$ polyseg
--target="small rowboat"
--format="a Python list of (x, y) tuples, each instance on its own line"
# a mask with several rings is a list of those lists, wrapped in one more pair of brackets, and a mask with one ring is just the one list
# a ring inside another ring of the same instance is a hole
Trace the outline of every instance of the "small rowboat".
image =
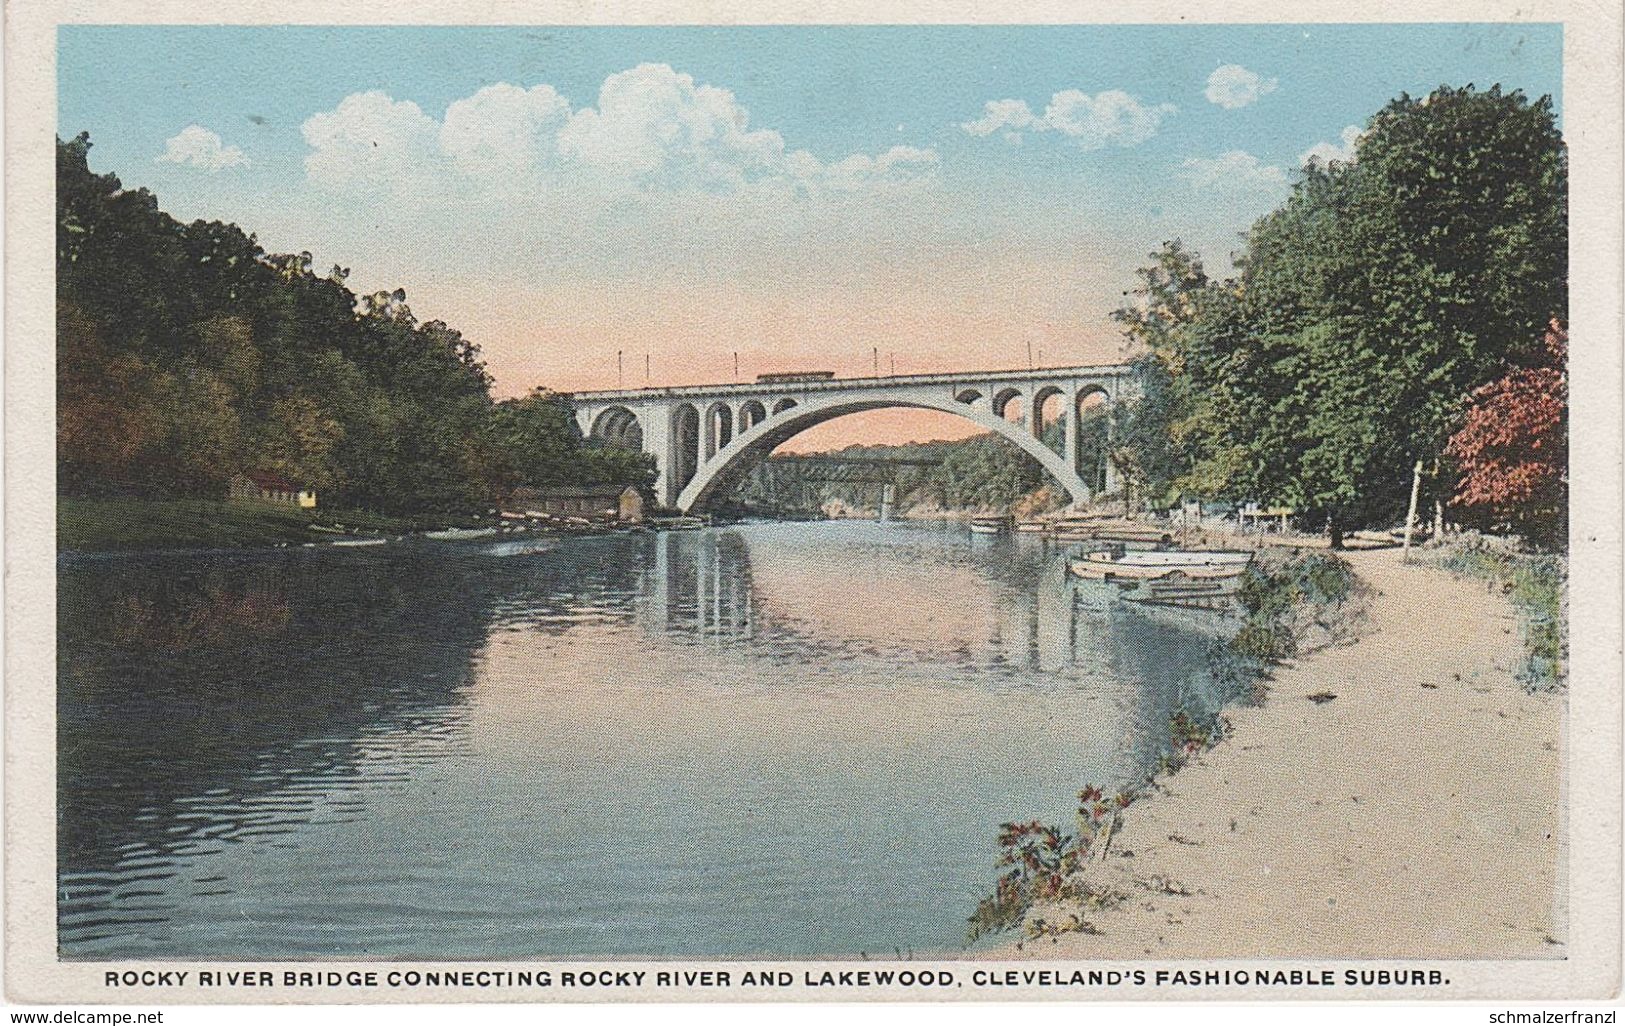
[(440, 540), (470, 540), (494, 536), (498, 533), (496, 528), (450, 528), (425, 532), (424, 536), (429, 539)]
[(1239, 577), (1246, 569), (1255, 555), (1250, 552), (1204, 551), (1167, 551), (1163, 552), (1129, 552), (1118, 554), (1107, 552), (1094, 552), (1070, 565), (1071, 572), (1084, 579), (1114, 581), (1154, 581), (1176, 574), (1192, 580), (1212, 580)]
[(973, 516), (969, 523), (970, 529), (973, 533), (990, 535), (1003, 533), (1011, 528), (1012, 519), (1009, 515)]
[(1057, 530), (1049, 536), (1055, 541), (1067, 542), (1096, 541), (1100, 542), (1129, 543), (1167, 544), (1172, 540), (1172, 534), (1154, 529), (1122, 529), (1090, 528)]

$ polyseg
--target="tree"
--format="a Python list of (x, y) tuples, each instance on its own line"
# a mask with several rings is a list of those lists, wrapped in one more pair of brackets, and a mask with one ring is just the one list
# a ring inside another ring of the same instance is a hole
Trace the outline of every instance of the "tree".
[(504, 401), (496, 406), (492, 429), (492, 444), (501, 455), (507, 483), (532, 486), (581, 485), (631, 485), (650, 493), (657, 475), (653, 455), (583, 439), (568, 400), (558, 394), (539, 389), (524, 398)]
[(1422, 99), (1400, 96), (1372, 118), (1350, 161), (1306, 168), (1284, 204), (1252, 226), (1234, 281), (1206, 282), (1192, 257), (1169, 245), (1141, 275), (1139, 302), (1118, 315), (1132, 339), (1142, 343), (1156, 362), (1143, 376), (1146, 397), (1126, 419), (1145, 478), (1168, 489), (1285, 504), (1331, 527), (1335, 545), (1344, 528), (1397, 519), (1404, 512), (1414, 462), (1438, 462), (1472, 390), (1514, 364), (1550, 318), (1566, 316), (1566, 155), (1548, 97), (1530, 103), (1520, 92), (1442, 87)]
[(1554, 320), (1542, 340), (1543, 365), (1518, 368), (1472, 392), (1472, 401), (1446, 450), (1458, 473), (1456, 491), (1452, 504), (1464, 519), (1492, 529), (1512, 529), (1539, 545), (1560, 546), (1566, 541), (1568, 437), (1567, 432), (1567, 331)]
[(1548, 97), (1531, 103), (1518, 91), (1482, 90), (1441, 87), (1420, 100), (1403, 95), (1378, 113), (1357, 145), (1356, 162), (1310, 173), (1298, 192), (1315, 197), (1317, 235), (1288, 254), (1281, 270), (1307, 284), (1305, 308), (1319, 326), (1303, 344), (1317, 415), (1308, 421), (1298, 473), (1302, 501), (1336, 520), (1358, 523), (1401, 516), (1408, 496), (1408, 468), (1418, 459), (1429, 465), (1439, 458), (1470, 391), (1516, 358), (1551, 318), (1567, 316), (1567, 158)]
[(1112, 314), (1138, 355), (1132, 360), (1140, 386), (1140, 399), (1117, 413), (1114, 444), (1106, 455), (1118, 467), (1128, 487), (1161, 504), (1172, 500), (1187, 484), (1180, 480), (1198, 464), (1206, 435), (1195, 427), (1204, 412), (1204, 391), (1192, 365), (1192, 327), (1215, 292), (1199, 257), (1175, 238), (1150, 255), (1151, 263), (1136, 272), (1140, 282), (1128, 293), (1132, 298)]
[[(184, 226), (159, 209), (156, 196), (89, 169), (89, 137), (57, 143), (58, 427), (59, 487), (68, 495), (217, 496), (233, 472), (260, 467), (322, 490), (328, 503), (402, 513), (463, 510), (487, 504), (512, 480), (514, 460), (531, 459), (536, 450), (502, 444), (512, 420), (499, 417), (479, 348), (443, 321), (418, 322), (399, 288), (358, 297), (346, 286), (347, 270), (314, 273), (311, 253), (266, 254), (253, 235), (230, 223), (198, 220)], [(559, 463), (544, 475), (567, 483), (652, 481), (649, 459), (621, 451), (597, 451), (572, 435), (555, 454)]]

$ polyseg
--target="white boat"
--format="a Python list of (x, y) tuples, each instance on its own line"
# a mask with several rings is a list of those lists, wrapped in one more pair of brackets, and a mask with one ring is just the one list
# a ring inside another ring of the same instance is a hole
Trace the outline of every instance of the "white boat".
[(498, 533), (496, 527), (486, 528), (450, 528), (425, 532), (424, 537), (437, 540), (468, 540), (493, 536)]
[(363, 547), (378, 546), (386, 544), (387, 539), (383, 538), (359, 538), (357, 539), (348, 539), (336, 540), (330, 543), (332, 546), (341, 547)]
[(1007, 515), (973, 516), (969, 522), (970, 529), (973, 533), (990, 535), (1002, 533), (1010, 529), (1012, 518)]
[(1175, 574), (1192, 579), (1218, 579), (1236, 577), (1243, 573), (1254, 557), (1252, 552), (1222, 551), (1135, 551), (1122, 553), (1094, 552), (1071, 564), (1071, 571), (1079, 577), (1095, 580), (1159, 580)]
[(660, 517), (651, 518), (648, 522), (651, 527), (658, 530), (685, 531), (699, 530), (708, 525), (706, 519), (701, 516), (684, 516)]

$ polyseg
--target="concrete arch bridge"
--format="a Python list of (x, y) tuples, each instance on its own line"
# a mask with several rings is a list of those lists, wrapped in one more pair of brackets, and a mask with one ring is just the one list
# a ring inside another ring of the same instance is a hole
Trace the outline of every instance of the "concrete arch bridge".
[[(847, 414), (886, 408), (926, 409), (959, 416), (1010, 441), (1034, 458), (1075, 503), (1088, 502), (1092, 490), (1079, 471), (1079, 410), (1096, 396), (1109, 407), (1136, 394), (1132, 368), (1123, 364), (1025, 370), (850, 378), (803, 377), (731, 384), (633, 389), (574, 393), (575, 414), (584, 436), (654, 454), (660, 473), (655, 489), (661, 505), (699, 512), (781, 444), (809, 428)], [(1044, 443), (1045, 410), (1058, 395), (1065, 442), (1059, 452)], [(1105, 490), (1116, 488), (1115, 473), (1108, 463)]]

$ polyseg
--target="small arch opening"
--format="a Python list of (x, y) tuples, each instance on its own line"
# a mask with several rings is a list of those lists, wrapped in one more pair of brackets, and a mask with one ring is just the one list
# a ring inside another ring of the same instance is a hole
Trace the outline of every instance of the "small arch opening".
[(625, 406), (613, 406), (603, 411), (594, 419), (590, 433), (591, 437), (613, 447), (641, 450), (643, 441), (643, 431), (636, 415)]
[(1086, 485), (1095, 493), (1103, 491), (1105, 486), (1110, 437), (1109, 414), (1106, 394), (1101, 389), (1086, 389), (1078, 394), (1074, 406), (1079, 424), (1077, 470)]
[(1067, 406), (1063, 390), (1055, 386), (1046, 386), (1034, 394), (1033, 401), (1034, 434), (1047, 446), (1058, 453), (1064, 453), (1065, 447), (1066, 418)]
[(715, 402), (706, 411), (705, 426), (706, 441), (705, 446), (705, 455), (708, 460), (729, 443), (733, 435), (733, 411), (725, 402)]
[(1008, 421), (1021, 422), (1023, 410), (1023, 399), (1021, 391), (1017, 388), (1009, 387), (998, 392), (993, 396), (992, 405), (992, 411), (995, 416)]
[(738, 422), (738, 430), (742, 433), (767, 419), (768, 414), (766, 408), (761, 402), (754, 400), (748, 400), (739, 407)]
[(700, 416), (698, 410), (691, 404), (682, 404), (673, 410), (671, 427), (672, 449), (671, 467), (674, 492), (679, 491), (691, 481), (698, 470), (700, 445)]

